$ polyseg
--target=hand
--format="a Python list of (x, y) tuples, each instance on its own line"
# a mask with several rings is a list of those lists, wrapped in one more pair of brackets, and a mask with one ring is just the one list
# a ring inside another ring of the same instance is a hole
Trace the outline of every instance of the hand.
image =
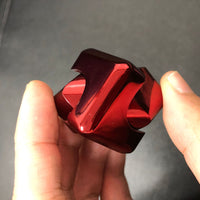
[(172, 140), (176, 146), (182, 153), (188, 165), (197, 179), (200, 184), (200, 155), (199, 157), (200, 151), (200, 98), (196, 95), (194, 93), (178, 72), (168, 72), (161, 78), (161, 84), (163, 96), (163, 117), (165, 125), (170, 136)]
[(44, 83), (39, 81), (33, 81), (28, 84), (25, 91), (19, 113), (15, 136), (15, 179), (13, 195), (13, 200), (97, 200), (99, 195), (106, 200), (129, 200), (131, 199), (127, 183), (124, 174), (125, 155), (118, 153), (98, 144), (83, 138), (82, 136), (72, 133), (64, 123), (63, 120), (58, 117), (54, 102), (52, 90)]
[[(19, 114), (16, 131), (15, 140), (16, 161), (15, 162), (15, 184), (13, 196), (13, 200), (24, 199), (34, 200), (67, 199), (97, 199), (99, 193), (105, 200), (114, 199), (131, 199), (125, 177), (123, 171), (125, 159), (124, 155), (118, 153), (85, 139), (78, 135), (71, 133), (64, 123), (57, 115), (51, 90), (47, 85), (39, 81), (35, 81), (28, 84), (22, 103)], [(194, 94), (190, 88), (180, 75), (176, 72), (168, 72), (161, 78), (161, 84), (163, 95), (163, 117), (168, 133), (177, 147), (183, 154), (189, 166), (200, 183), (200, 159), (199, 155), (200, 149), (200, 133), (199, 129), (200, 111), (200, 98)]]

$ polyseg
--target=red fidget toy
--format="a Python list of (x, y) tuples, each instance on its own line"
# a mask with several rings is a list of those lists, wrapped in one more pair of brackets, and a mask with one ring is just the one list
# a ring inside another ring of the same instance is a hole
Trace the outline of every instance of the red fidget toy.
[(162, 96), (159, 84), (155, 81), (146, 68), (136, 68), (133, 64), (128, 61), (105, 53), (94, 49), (86, 49), (79, 56), (72, 68), (81, 73), (77, 77), (67, 84), (59, 93), (55, 95), (55, 102), (59, 116), (65, 120), (66, 124), (70, 127), (73, 132), (78, 133), (94, 141), (117, 151), (124, 153), (132, 152), (136, 147), (145, 133), (138, 130), (150, 123), (154, 116), (158, 113), (162, 106)]

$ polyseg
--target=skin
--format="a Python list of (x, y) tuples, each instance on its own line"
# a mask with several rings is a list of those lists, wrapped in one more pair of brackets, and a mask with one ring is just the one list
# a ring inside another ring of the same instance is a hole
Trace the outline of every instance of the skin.
[[(54, 102), (52, 90), (44, 83), (40, 81), (31, 81), (27, 86), (23, 98), (18, 117), (15, 135), (15, 180), (13, 194), (13, 200), (97, 200), (99, 195), (104, 200), (128, 200), (132, 199), (128, 187), (124, 173), (125, 155), (111, 150), (105, 147), (84, 138), (71, 132), (61, 119), (58, 117)], [(190, 88), (177, 72), (168, 72), (161, 78), (161, 84), (163, 95), (163, 119), (167, 130), (172, 140), (177, 147), (183, 154), (187, 163), (196, 177), (200, 182), (200, 160), (198, 153), (200, 150), (200, 133), (199, 129), (200, 111), (200, 98), (194, 94)]]

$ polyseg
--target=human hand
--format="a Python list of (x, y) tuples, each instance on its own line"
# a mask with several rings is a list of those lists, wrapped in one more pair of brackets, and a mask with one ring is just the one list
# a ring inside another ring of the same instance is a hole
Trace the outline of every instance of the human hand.
[(72, 133), (62, 120), (58, 117), (54, 102), (52, 90), (44, 83), (39, 81), (33, 81), (28, 84), (25, 91), (19, 113), (15, 135), (15, 179), (13, 195), (13, 200), (97, 200), (100, 194), (102, 199), (111, 200), (129, 200), (131, 199), (127, 183), (124, 174), (125, 155), (118, 153), (98, 144), (88, 140), (77, 134)]
[[(51, 90), (47, 85), (38, 81), (30, 83), (27, 88), (23, 99), (19, 114), (15, 138), (16, 159), (15, 160), (15, 184), (13, 196), (13, 200), (24, 199), (34, 200), (67, 199), (96, 199), (100, 193), (103, 199), (131, 199), (125, 177), (123, 171), (125, 158), (122, 154), (115, 152), (72, 133), (70, 131), (64, 123), (57, 115)], [(200, 160), (199, 156), (200, 148), (200, 132), (198, 127), (200, 118), (200, 98), (193, 93), (187, 84), (180, 76), (177, 72), (168, 72), (161, 78), (161, 84), (163, 95), (163, 116), (166, 127), (170, 136), (177, 147), (183, 154), (189, 166), (200, 183)]]
[(200, 155), (199, 157), (200, 149), (200, 97), (194, 94), (194, 93), (178, 72), (171, 72), (166, 73), (161, 80), (161, 84), (163, 96), (163, 117), (166, 128), (172, 140), (176, 146), (183, 155), (188, 165), (197, 179), (200, 184)]

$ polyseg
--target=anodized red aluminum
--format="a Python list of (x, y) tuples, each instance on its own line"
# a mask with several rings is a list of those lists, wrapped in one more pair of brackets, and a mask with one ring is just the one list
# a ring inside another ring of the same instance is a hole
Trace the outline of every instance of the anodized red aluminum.
[(86, 49), (79, 56), (72, 68), (77, 70), (80, 74), (63, 88), (59, 93), (55, 95), (55, 101), (59, 116), (63, 118), (68, 126), (75, 132), (117, 151), (124, 153), (132, 152), (136, 147), (145, 133), (137, 130), (149, 124), (162, 107), (162, 96), (159, 84), (155, 81), (146, 68), (137, 68), (130, 62), (94, 49)]

